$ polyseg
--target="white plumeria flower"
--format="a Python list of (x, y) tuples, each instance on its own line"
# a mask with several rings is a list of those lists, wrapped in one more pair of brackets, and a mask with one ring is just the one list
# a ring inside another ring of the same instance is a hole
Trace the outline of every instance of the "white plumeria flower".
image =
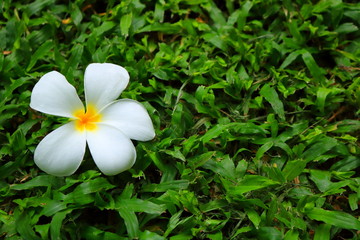
[(115, 100), (129, 83), (129, 74), (123, 67), (108, 63), (92, 63), (85, 70), (84, 82), (86, 109), (77, 94), (75, 89), (66, 79), (63, 75), (55, 71), (45, 74), (34, 87), (31, 97), (30, 107), (43, 113), (70, 118), (70, 122), (58, 128), (46, 136), (38, 145), (34, 153), (34, 160), (38, 167), (47, 173), (58, 176), (67, 176), (72, 174), (77, 170), (83, 159), (87, 142), (91, 154), (98, 168), (106, 175), (115, 175), (132, 167), (136, 159), (136, 151), (130, 139), (145, 141), (153, 139), (155, 134), (152, 122), (146, 110), (139, 102), (128, 99)]

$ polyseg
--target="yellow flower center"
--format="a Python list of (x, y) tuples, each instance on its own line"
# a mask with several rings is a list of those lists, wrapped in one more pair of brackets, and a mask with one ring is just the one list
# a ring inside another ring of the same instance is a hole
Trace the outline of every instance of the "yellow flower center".
[(74, 116), (76, 117), (75, 124), (76, 130), (81, 131), (87, 130), (89, 131), (93, 131), (97, 129), (97, 123), (101, 121), (101, 115), (96, 111), (95, 107), (91, 106), (87, 106), (87, 108), (86, 112), (82, 109), (75, 111)]

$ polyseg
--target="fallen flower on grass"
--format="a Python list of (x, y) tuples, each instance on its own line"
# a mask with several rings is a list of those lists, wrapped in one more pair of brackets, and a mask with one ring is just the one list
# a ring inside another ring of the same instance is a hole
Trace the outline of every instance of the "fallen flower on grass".
[(68, 117), (70, 121), (47, 135), (36, 148), (34, 154), (34, 160), (38, 167), (49, 174), (60, 176), (67, 176), (73, 174), (79, 167), (83, 159), (87, 142), (91, 154), (98, 168), (106, 175), (115, 175), (132, 167), (136, 159), (136, 152), (131, 139), (135, 140), (146, 141), (153, 139), (155, 134), (152, 122), (146, 110), (139, 102), (128, 99), (115, 100), (127, 86), (129, 81), (129, 74), (123, 67), (108, 63), (92, 63), (85, 69), (84, 84), (86, 109), (77, 94), (75, 89), (66, 79), (63, 75), (56, 71), (45, 74), (34, 87), (31, 97), (30, 107), (44, 113), (64, 117)]

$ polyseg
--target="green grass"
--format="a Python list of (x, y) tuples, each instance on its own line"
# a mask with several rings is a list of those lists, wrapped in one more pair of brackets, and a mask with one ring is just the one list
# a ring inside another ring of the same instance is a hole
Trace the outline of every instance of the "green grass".
[[(9, 239), (210, 239), (214, 240), (227, 239), (359, 239), (360, 159), (359, 133), (360, 75), (360, 4), (349, 0), (295, 0), (246, 1), (188, 0), (140, 0), (108, 1), (107, 6), (96, 0), (57, 1), (52, 0), (20, 1), (2, 0), (0, 7), (0, 238)], [(99, 173), (89, 153), (76, 173), (69, 177), (54, 177), (39, 170), (33, 161), (33, 151), (43, 137), (64, 122), (29, 108), (31, 90), (40, 77), (53, 69), (63, 73), (83, 97), (83, 76), (85, 67), (92, 62), (111, 62), (125, 67), (130, 72), (130, 84), (120, 97), (138, 100), (146, 107), (153, 121), (157, 137), (149, 142), (136, 142), (137, 162), (131, 170), (111, 177)]]

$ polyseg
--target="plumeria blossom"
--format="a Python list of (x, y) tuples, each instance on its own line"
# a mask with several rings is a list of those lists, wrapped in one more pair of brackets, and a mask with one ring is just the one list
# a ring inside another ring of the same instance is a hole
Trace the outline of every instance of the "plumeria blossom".
[(36, 84), (32, 92), (30, 107), (44, 113), (69, 118), (70, 121), (48, 134), (37, 146), (34, 153), (34, 160), (38, 167), (49, 174), (60, 176), (67, 176), (72, 174), (77, 170), (83, 159), (87, 144), (94, 160), (99, 169), (106, 175), (115, 175), (132, 167), (136, 159), (136, 152), (133, 144), (130, 139), (144, 141), (153, 139), (155, 134), (152, 122), (146, 110), (139, 102), (128, 99), (116, 100), (129, 83), (129, 74), (123, 67), (108, 63), (92, 63), (85, 69), (84, 84), (86, 109), (76, 92), (75, 88), (69, 83), (63, 75), (56, 71), (45, 74)]

